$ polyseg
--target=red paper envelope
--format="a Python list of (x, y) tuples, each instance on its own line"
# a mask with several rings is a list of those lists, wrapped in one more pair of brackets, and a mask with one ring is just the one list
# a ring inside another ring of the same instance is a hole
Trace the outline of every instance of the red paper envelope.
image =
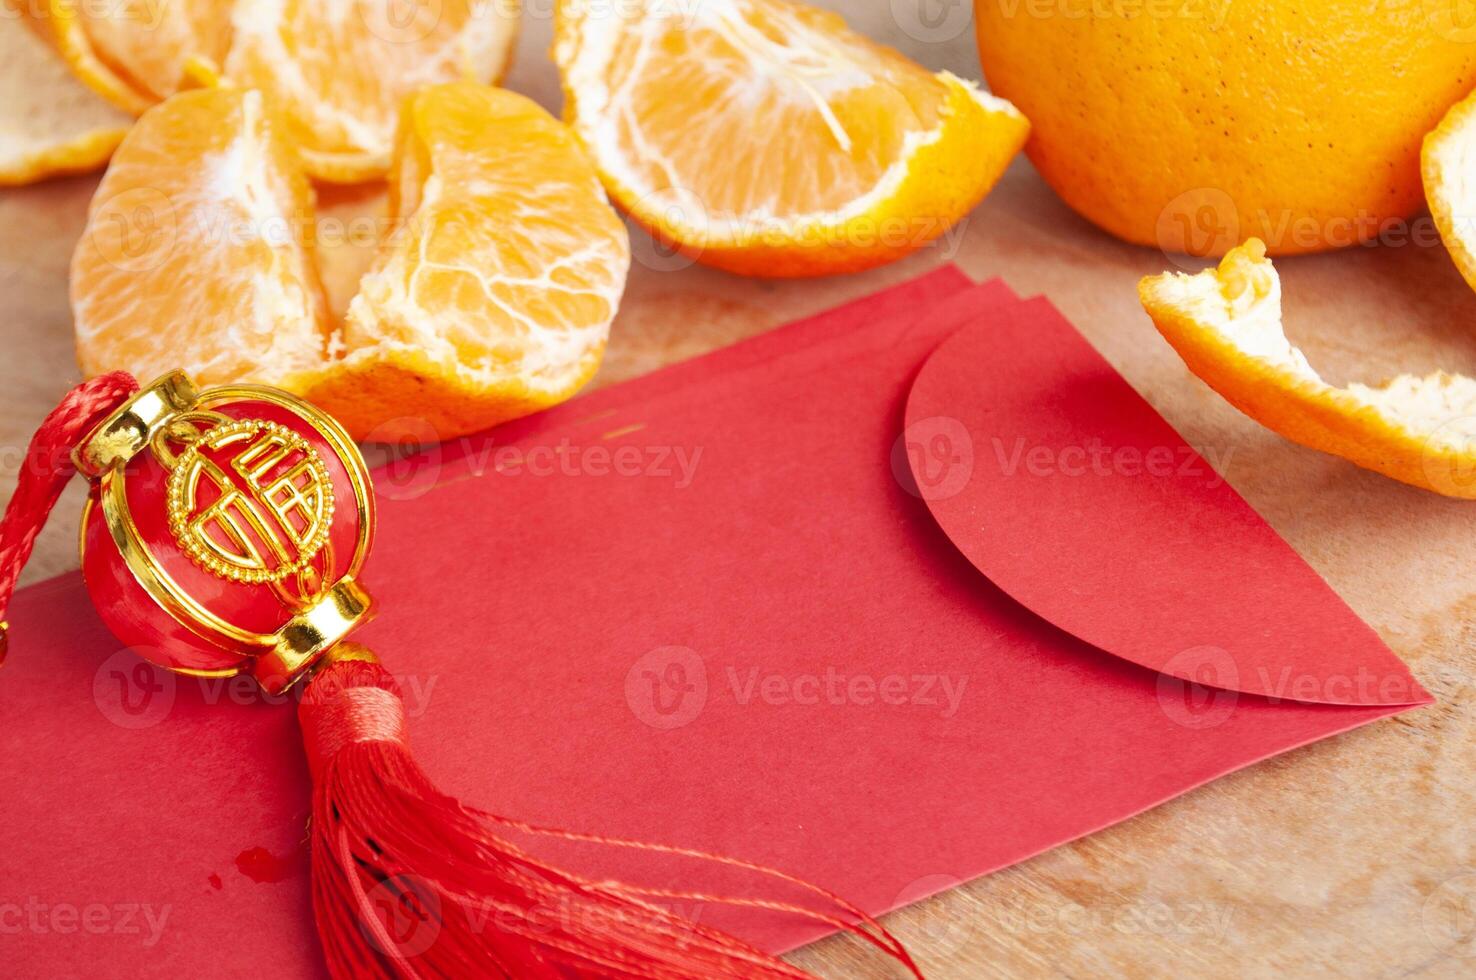
[[(1429, 701), (1399, 660), (1046, 303), (1016, 303), (999, 284), (974, 287), (947, 269), (866, 300), (379, 471), (381, 537), (365, 576), (384, 610), (361, 637), (403, 676), (416, 755), (449, 793), (532, 822), (696, 847), (775, 865), (880, 911), (1122, 820), (1240, 766)], [(321, 972), (300, 851), (308, 783), (293, 714), (239, 683), (172, 678), (132, 659), (97, 624), (76, 576), (63, 576), (16, 597), (10, 661), (0, 679), (7, 846), (0, 854), (0, 928), (8, 973), (37, 974), (301, 975)], [(653, 884), (731, 892), (759, 886), (723, 869), (568, 847), (559, 857)], [(760, 913), (677, 907), (781, 950), (813, 937), (814, 928)]]

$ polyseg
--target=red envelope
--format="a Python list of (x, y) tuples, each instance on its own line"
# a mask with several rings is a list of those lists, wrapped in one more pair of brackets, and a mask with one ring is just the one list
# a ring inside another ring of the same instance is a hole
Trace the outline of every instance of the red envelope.
[[(443, 788), (479, 805), (534, 822), (688, 846), (777, 865), (879, 912), (1119, 821), (1239, 767), (1430, 700), (1395, 656), (1049, 306), (944, 270), (868, 299), (379, 471), (381, 538), (365, 577), (384, 611), (361, 637), (403, 676), (416, 753)], [(0, 679), (7, 846), (0, 854), (0, 924), (9, 972), (252, 975), (321, 973), (300, 852), (308, 784), (293, 713), (239, 683), (173, 678), (118, 652), (91, 612), (77, 576), (29, 588), (14, 602), (11, 659)], [(566, 846), (559, 857), (651, 884), (730, 892), (761, 886), (723, 868)], [(780, 950), (815, 937), (815, 928), (761, 913), (677, 906)]]

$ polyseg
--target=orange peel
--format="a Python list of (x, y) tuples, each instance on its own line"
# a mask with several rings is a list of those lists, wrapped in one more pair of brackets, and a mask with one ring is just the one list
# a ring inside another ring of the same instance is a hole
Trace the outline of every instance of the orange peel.
[(1476, 115), (1476, 93), (1451, 108), (1437, 127), (1425, 137), (1421, 152), (1421, 174), (1429, 210), (1442, 240), (1458, 269), (1471, 287), (1476, 289), (1476, 178)]
[(54, 176), (87, 172), (101, 168), (123, 138), (133, 118), (105, 102), (78, 80), (37, 29), (12, 14), (0, 24), (0, 118), (0, 186), (23, 185)]
[(1423, 376), (1401, 375), (1375, 387), (1354, 382), (1339, 388), (1323, 380), (1300, 350), (1287, 341), (1282, 325), (1280, 279), (1261, 242), (1255, 238), (1229, 251), (1217, 267), (1196, 274), (1168, 273), (1143, 279), (1139, 287), (1140, 300), (1157, 328), (1195, 374), (1251, 419), (1297, 443), (1329, 453), (1402, 482), (1453, 497), (1476, 499), (1476, 380), (1439, 371)]

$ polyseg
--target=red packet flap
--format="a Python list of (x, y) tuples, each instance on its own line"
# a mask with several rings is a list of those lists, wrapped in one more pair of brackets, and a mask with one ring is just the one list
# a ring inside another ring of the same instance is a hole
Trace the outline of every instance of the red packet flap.
[(1182, 680), (1269, 698), (1332, 704), (1417, 704), (1431, 701), (1402, 662), (1221, 476), (1164, 421), (1046, 300), (993, 309), (953, 335), (931, 355), (913, 387), (907, 406), (909, 462), (931, 512), (959, 550), (996, 585), (1046, 620), (1103, 650)]

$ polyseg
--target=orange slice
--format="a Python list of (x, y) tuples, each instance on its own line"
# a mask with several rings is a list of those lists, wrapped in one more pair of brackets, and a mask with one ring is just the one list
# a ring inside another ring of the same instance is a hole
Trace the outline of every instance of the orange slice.
[(697, 5), (638, 0), (617, 5), (594, 0), (560, 0), (557, 6), (554, 52), (565, 90), (565, 116), (589, 150), (611, 197), (641, 225), (702, 262), (744, 274), (799, 276), (858, 270), (897, 258), (941, 236), (985, 197), (1026, 139), (1029, 123), (1013, 106), (946, 72), (934, 74), (849, 30), (839, 16), (785, 0), (705, 0)]
[(1472, 287), (1476, 288), (1476, 203), (1476, 93), (1450, 109), (1437, 128), (1424, 138), (1421, 156), (1422, 178), (1428, 206), (1440, 235), (1460, 272)]
[(237, 0), (234, 16), (234, 36), (223, 74), (235, 84), (264, 89), (286, 113), (290, 133), (312, 175), (321, 179), (344, 183), (382, 176), (389, 166), (397, 115), (404, 98), (423, 85), (464, 79), (488, 83), (500, 78), (507, 66), (518, 22), (517, 4), (482, 0), (441, 0), (407, 3), (403, 0), (356, 0), (330, 3), (323, 0)]
[(469, 83), (453, 83), (422, 90), (404, 108), (391, 186), (390, 233), (350, 305), (340, 342), (343, 353), (309, 389), (309, 396), (339, 417), (355, 435), (383, 440), (445, 438), (490, 426), (566, 399), (596, 371), (622, 293), (630, 258), (625, 227), (604, 198), (595, 174), (570, 131), (530, 100), (514, 93)]
[(110, 0), (101, 3), (84, 0), (49, 0), (49, 22), (55, 43), (78, 77), (115, 105), (136, 115), (161, 100), (191, 84), (192, 65), (218, 63), (224, 57), (229, 39), (231, 0)]
[(57, 175), (85, 172), (102, 167), (121, 140), (133, 118), (106, 103), (74, 77), (64, 62), (36, 29), (19, 19), (14, 4), (8, 1), (0, 27), (0, 185), (24, 184)]
[(1476, 499), (1476, 380), (1440, 372), (1421, 377), (1402, 375), (1376, 387), (1355, 383), (1339, 388), (1325, 382), (1286, 337), (1282, 325), (1280, 281), (1261, 241), (1253, 239), (1226, 254), (1218, 268), (1191, 275), (1172, 273), (1145, 278), (1139, 286), (1140, 299), (1158, 329), (1195, 373), (1246, 415), (1293, 441), (1332, 454), (1395, 479), (1448, 496)]
[(327, 341), (321, 292), (303, 231), (313, 219), (312, 192), (261, 93), (229, 89), (210, 89), (178, 94), (142, 115), (118, 149), (96, 193), (71, 265), (71, 292), (79, 363), (87, 374), (126, 368), (146, 381), (169, 370), (184, 369), (202, 384), (253, 380), (291, 387), (293, 377), (322, 363)]

